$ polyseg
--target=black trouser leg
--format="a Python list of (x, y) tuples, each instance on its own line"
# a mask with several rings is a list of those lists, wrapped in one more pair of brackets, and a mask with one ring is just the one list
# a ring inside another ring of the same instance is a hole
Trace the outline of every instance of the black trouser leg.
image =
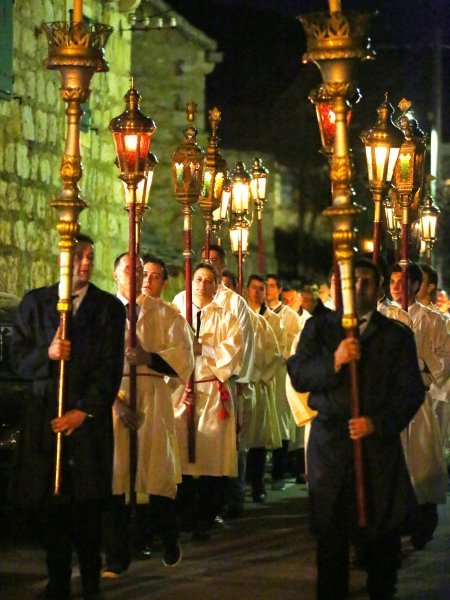
[(175, 501), (176, 511), (181, 521), (181, 529), (184, 531), (192, 531), (196, 528), (198, 508), (198, 498), (197, 479), (189, 475), (182, 475), (182, 481), (178, 486), (177, 496)]
[(198, 515), (198, 529), (209, 529), (212, 525), (216, 516), (222, 511), (223, 507), (227, 477), (201, 476), (198, 481), (198, 504), (199, 508)]
[(47, 590), (48, 597), (58, 599), (70, 598), (70, 591), (72, 552), (70, 505), (68, 498), (64, 504), (54, 503), (53, 502), (44, 508), (41, 514), (42, 529), (43, 541), (46, 554), (46, 561), (49, 579)]
[(266, 449), (263, 447), (258, 447), (256, 448), (252, 448), (248, 451), (247, 458), (247, 476), (250, 483), (251, 483), (253, 496), (263, 493), (265, 493), (264, 478), (266, 459)]
[(399, 532), (392, 532), (378, 540), (367, 544), (367, 589), (370, 600), (392, 600), (395, 594), (397, 579), (397, 573), (399, 562), (399, 556), (401, 543)]
[(177, 543), (179, 535), (179, 529), (177, 516), (175, 506), (175, 500), (167, 497), (156, 495), (150, 495), (148, 511), (149, 532), (152, 537), (154, 533), (159, 536), (165, 546), (170, 546)]
[(272, 479), (276, 481), (284, 479), (286, 473), (287, 467), (288, 450), (289, 446), (289, 440), (282, 440), (282, 446), (272, 451)]
[(85, 597), (90, 597), (98, 593), (101, 567), (101, 536), (102, 532), (101, 521), (101, 509), (99, 501), (92, 501), (72, 505), (72, 535), (75, 547), (77, 551), (83, 588)]
[(106, 556), (106, 563), (108, 569), (123, 571), (128, 569), (131, 561), (130, 536), (129, 531), (130, 525), (128, 512), (125, 500), (125, 495), (113, 495), (103, 514), (103, 543)]

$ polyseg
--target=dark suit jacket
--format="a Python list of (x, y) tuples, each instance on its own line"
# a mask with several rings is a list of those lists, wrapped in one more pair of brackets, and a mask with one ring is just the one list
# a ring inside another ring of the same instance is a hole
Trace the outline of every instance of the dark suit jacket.
[[(375, 427), (375, 433), (363, 439), (363, 448), (367, 503), (370, 528), (374, 532), (385, 532), (399, 526), (403, 519), (403, 514), (409, 482), (400, 439), (400, 434), (417, 411), (424, 399), (424, 389), (419, 370), (413, 333), (400, 323), (387, 318), (375, 311), (361, 338), (361, 359), (358, 364), (361, 415), (371, 417)], [(319, 413), (313, 421), (307, 452), (309, 485), (310, 489), (312, 525), (317, 532), (324, 531), (329, 523), (339, 490), (346, 485), (349, 503), (354, 503), (352, 442), (347, 431), (350, 412), (348, 367), (344, 366), (337, 374), (334, 370), (334, 352), (345, 335), (338, 314), (332, 312), (317, 318), (311, 318), (306, 322), (295, 355), (288, 360), (288, 369), (294, 388), (301, 392), (310, 391), (309, 405)]]
[[(113, 296), (89, 283), (89, 288), (73, 320), (69, 337), (71, 341), (71, 358), (68, 363), (67, 396), (65, 410), (80, 409), (91, 415), (71, 436), (63, 436), (63, 464), (62, 491), (81, 501), (101, 498), (111, 492), (113, 445), (111, 408), (119, 388), (123, 369), (125, 312), (121, 303)], [(11, 356), (18, 375), (33, 382), (32, 401), (26, 406), (17, 457), (16, 471), (13, 485), (16, 498), (19, 502), (32, 503), (46, 499), (51, 495), (55, 450), (55, 434), (51, 431), (50, 422), (57, 414), (56, 388), (58, 377), (58, 362), (48, 359), (48, 349), (59, 323), (59, 314), (56, 309), (58, 297), (58, 284), (30, 291), (22, 300), (16, 321), (13, 326)]]

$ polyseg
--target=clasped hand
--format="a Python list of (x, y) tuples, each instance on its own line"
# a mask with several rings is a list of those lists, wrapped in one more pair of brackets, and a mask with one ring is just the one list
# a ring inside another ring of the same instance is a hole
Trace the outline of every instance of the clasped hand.
[(152, 361), (151, 360), (151, 353), (144, 351), (142, 347), (138, 344), (134, 347), (129, 347), (125, 349), (125, 355), (127, 362), (131, 365), (140, 365), (144, 364), (150, 366)]
[(70, 340), (64, 340), (61, 338), (62, 334), (61, 330), (61, 326), (59, 326), (52, 341), (48, 349), (48, 357), (52, 360), (56, 361), (61, 360), (65, 361), (70, 359), (71, 349), (71, 344)]
[(371, 419), (367, 417), (362, 416), (362, 417), (353, 418), (348, 421), (349, 431), (350, 436), (352, 440), (357, 440), (370, 435), (374, 432), (374, 427)]
[(63, 433), (67, 436), (71, 435), (75, 429), (77, 429), (84, 421), (86, 419), (87, 413), (83, 411), (77, 409), (73, 409), (68, 411), (61, 416), (56, 418), (51, 421), (51, 426), (54, 433)]
[(354, 360), (359, 360), (360, 356), (360, 347), (359, 340), (353, 337), (349, 337), (341, 341), (335, 352), (334, 356), (335, 368), (337, 370), (344, 364), (346, 364)]

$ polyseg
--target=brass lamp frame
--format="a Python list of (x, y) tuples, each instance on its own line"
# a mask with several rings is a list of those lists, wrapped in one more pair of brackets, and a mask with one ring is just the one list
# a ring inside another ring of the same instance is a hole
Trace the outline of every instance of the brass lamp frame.
[[(250, 190), (252, 178), (250, 174), (246, 169), (245, 165), (242, 161), (237, 161), (233, 170), (230, 176), (231, 180), (231, 195), (230, 218), (230, 237), (231, 235), (231, 230), (249, 230), (252, 222), (253, 210), (253, 202), (252, 195)], [(243, 273), (244, 251), (242, 243), (242, 235), (239, 235), (237, 256), (238, 278), (238, 293), (242, 296), (243, 288)], [(237, 186), (247, 186), (247, 209), (241, 206), (237, 206)]]
[[(64, 341), (70, 339), (70, 319), (72, 312), (72, 275), (73, 255), (76, 242), (76, 235), (80, 232), (79, 215), (87, 206), (80, 193), (78, 183), (82, 177), (82, 169), (80, 149), (80, 124), (83, 113), (81, 105), (89, 99), (91, 78), (97, 72), (106, 72), (109, 68), (104, 55), (104, 48), (113, 29), (107, 25), (96, 23), (57, 21), (42, 24), (42, 29), (46, 33), (48, 44), (48, 56), (43, 63), (48, 70), (58, 70), (61, 78), (61, 98), (66, 103), (67, 131), (65, 148), (60, 168), (60, 174), (63, 185), (60, 196), (50, 204), (58, 211), (59, 222), (56, 227), (60, 237), (58, 245), (60, 261), (60, 282), (57, 309), (60, 315), (61, 336)], [(60, 417), (64, 414), (66, 399), (67, 370), (68, 366), (65, 360), (60, 360), (57, 397), (57, 416)], [(61, 433), (57, 433), (53, 493), (57, 495), (61, 494), (62, 460), (63, 438)]]

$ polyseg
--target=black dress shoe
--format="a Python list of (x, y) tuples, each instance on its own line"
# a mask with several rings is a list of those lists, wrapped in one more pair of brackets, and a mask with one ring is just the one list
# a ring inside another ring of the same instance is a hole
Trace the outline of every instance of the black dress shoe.
[(265, 503), (266, 499), (266, 494), (265, 492), (261, 492), (259, 493), (253, 493), (252, 496), (254, 502), (257, 503), (261, 503), (261, 504)]

